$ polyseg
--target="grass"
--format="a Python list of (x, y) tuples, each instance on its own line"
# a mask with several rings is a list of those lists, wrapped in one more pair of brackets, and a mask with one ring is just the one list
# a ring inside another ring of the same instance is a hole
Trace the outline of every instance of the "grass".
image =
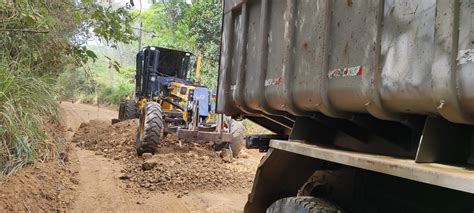
[(23, 166), (38, 160), (45, 160), (52, 157), (51, 148), (55, 145), (50, 142), (46, 136), (45, 126), (49, 123), (58, 121), (58, 107), (54, 97), (50, 80), (45, 77), (38, 77), (25, 69), (17, 68), (22, 72), (14, 71), (10, 70), (4, 67), (0, 67), (0, 179), (2, 179)]
[(244, 134), (247, 135), (261, 135), (270, 134), (274, 134), (274, 133), (267, 129), (247, 119), (246, 118), (243, 122), (243, 124), (245, 129)]

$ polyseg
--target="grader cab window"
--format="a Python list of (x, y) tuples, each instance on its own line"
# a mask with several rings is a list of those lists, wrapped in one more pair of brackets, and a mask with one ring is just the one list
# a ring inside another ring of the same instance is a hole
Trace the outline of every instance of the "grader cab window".
[(159, 52), (158, 74), (159, 73), (169, 77), (176, 77), (182, 79), (187, 79), (188, 77), (189, 64), (191, 55), (191, 53), (180, 51), (163, 48), (158, 48)]

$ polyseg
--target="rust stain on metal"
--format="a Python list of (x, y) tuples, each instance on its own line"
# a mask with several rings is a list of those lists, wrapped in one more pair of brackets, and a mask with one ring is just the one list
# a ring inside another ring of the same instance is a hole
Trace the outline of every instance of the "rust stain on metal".
[(353, 1), (351, 0), (347, 0), (347, 4), (350, 8), (353, 4)]

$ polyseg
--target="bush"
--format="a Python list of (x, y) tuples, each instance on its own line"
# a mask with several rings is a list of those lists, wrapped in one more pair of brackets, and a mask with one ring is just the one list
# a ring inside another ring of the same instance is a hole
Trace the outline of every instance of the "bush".
[(58, 121), (58, 109), (54, 98), (50, 79), (43, 77), (36, 77), (32, 74), (27, 72), (27, 68), (23, 69), (21, 74), (0, 67), (0, 104), (0, 170), (1, 168), (0, 178), (2, 178), (19, 168), (38, 159), (46, 160), (50, 155), (48, 151), (43, 149), (54, 144), (49, 144), (45, 139), (45, 134), (42, 128), (45, 122)]
[(101, 95), (100, 101), (103, 103), (117, 105), (123, 100), (127, 98), (129, 98), (133, 96), (134, 86), (133, 84), (127, 81), (120, 81), (117, 86), (113, 87), (109, 86), (110, 87), (105, 88)]
[(60, 75), (56, 86), (62, 95), (61, 95), (60, 99), (70, 99), (84, 103), (93, 104), (99, 104), (118, 105), (123, 99), (132, 97), (134, 90), (134, 71), (132, 67), (127, 67), (123, 68), (118, 72), (106, 66), (107, 60), (103, 57), (99, 57), (98, 61), (90, 63), (91, 70), (86, 70), (82, 68), (67, 71)]

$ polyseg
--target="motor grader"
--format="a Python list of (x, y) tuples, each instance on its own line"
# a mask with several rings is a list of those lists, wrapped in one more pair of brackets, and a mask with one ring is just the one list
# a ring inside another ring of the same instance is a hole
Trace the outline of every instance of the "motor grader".
[[(243, 128), (242, 122), (222, 115), (212, 113), (211, 92), (206, 86), (200, 83), (200, 73), (202, 62), (202, 58), (189, 52), (170, 49), (161, 47), (147, 46), (137, 53), (136, 60), (135, 91), (135, 98), (131, 100), (124, 100), (120, 105), (118, 118), (111, 121), (114, 123), (129, 119), (139, 118), (136, 137), (136, 150), (138, 155), (145, 153), (155, 153), (160, 142), (168, 133), (177, 133), (178, 138), (186, 140), (203, 141), (212, 141), (216, 150), (225, 149), (232, 151), (233, 157), (237, 156), (244, 145)], [(190, 77), (193, 72), (195, 77)], [(194, 62), (194, 66), (189, 65)]]

